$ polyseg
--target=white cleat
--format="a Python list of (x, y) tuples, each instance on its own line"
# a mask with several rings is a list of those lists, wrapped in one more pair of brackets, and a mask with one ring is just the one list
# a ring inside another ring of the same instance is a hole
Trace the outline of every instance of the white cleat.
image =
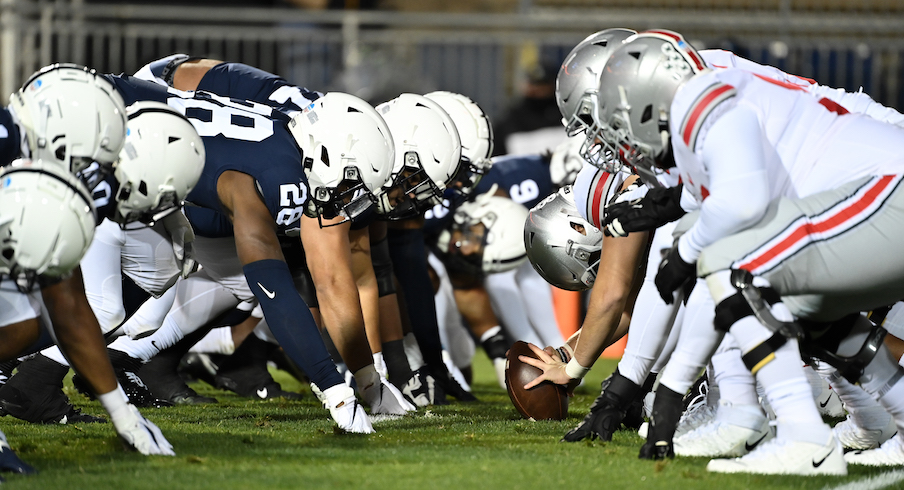
[(407, 401), (399, 390), (397, 389), (386, 380), (380, 376), (379, 381), (367, 387), (362, 390), (362, 396), (364, 400), (370, 407), (372, 415), (405, 415), (410, 412), (418, 410), (415, 406)]
[(708, 471), (720, 473), (780, 474), (809, 476), (816, 475), (847, 475), (847, 470), (841, 444), (831, 435), (825, 444), (818, 444), (774, 438), (762, 444), (755, 450), (742, 457), (733, 459), (715, 459), (710, 461), (707, 466)]
[(877, 429), (870, 429), (859, 426), (849, 414), (847, 419), (834, 425), (833, 432), (844, 448), (862, 451), (876, 448), (892, 437), (897, 431), (897, 427), (893, 418), (889, 414), (888, 421), (884, 427)]
[(674, 437), (676, 439), (689, 432), (703, 425), (711, 423), (715, 420), (718, 406), (708, 406), (705, 401), (690, 405), (679, 420)]
[(744, 455), (752, 451), (762, 443), (774, 437), (773, 431), (765, 417), (760, 427), (752, 429), (717, 420), (699, 427), (674, 440), (674, 446), (675, 454), (679, 456), (696, 457), (735, 457)]
[(819, 412), (823, 415), (836, 418), (845, 417), (845, 411), (842, 402), (836, 392), (831, 389), (826, 383), (823, 389), (819, 396), (815, 400), (817, 404)]
[(899, 466), (904, 465), (904, 436), (899, 431), (898, 434), (888, 440), (875, 449), (847, 453), (844, 458), (847, 463), (860, 465), (877, 466)]
[(342, 430), (353, 433), (369, 434), (375, 432), (369, 419), (362, 406), (358, 404), (354, 391), (347, 384), (339, 384), (325, 390), (320, 393), (321, 401), (327, 406), (333, 419)]

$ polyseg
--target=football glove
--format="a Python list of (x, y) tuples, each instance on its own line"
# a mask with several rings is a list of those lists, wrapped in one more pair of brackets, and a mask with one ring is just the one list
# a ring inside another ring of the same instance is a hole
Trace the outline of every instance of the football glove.
[(118, 410), (116, 414), (110, 413), (115, 428), (120, 437), (128, 447), (145, 455), (160, 455), (175, 456), (172, 446), (166, 439), (158, 427), (152, 422), (143, 417), (134, 405), (128, 404), (124, 410)]
[(685, 301), (690, 294), (696, 282), (696, 263), (687, 263), (679, 255), (677, 241), (662, 261), (654, 281), (658, 291), (666, 304), (672, 304), (674, 300), (673, 293), (680, 288), (683, 288)]
[(682, 189), (681, 185), (671, 188), (650, 188), (643, 197), (627, 200), (620, 199), (620, 197), (635, 195), (640, 188), (632, 184), (616, 197), (614, 201), (605, 207), (603, 226), (604, 235), (612, 237), (622, 237), (634, 232), (653, 230), (665, 224), (681, 218), (686, 212), (680, 205)]
[(362, 406), (358, 404), (354, 391), (348, 385), (341, 383), (319, 393), (318, 395), (329, 410), (331, 415), (339, 428), (347, 432), (366, 434), (375, 433), (373, 427)]
[(198, 265), (193, 255), (193, 241), (195, 236), (189, 222), (185, 216), (181, 211), (176, 211), (168, 215), (161, 220), (167, 232), (170, 236), (172, 243), (174, 254), (182, 269), (181, 274), (183, 278), (187, 278), (189, 274), (197, 270)]

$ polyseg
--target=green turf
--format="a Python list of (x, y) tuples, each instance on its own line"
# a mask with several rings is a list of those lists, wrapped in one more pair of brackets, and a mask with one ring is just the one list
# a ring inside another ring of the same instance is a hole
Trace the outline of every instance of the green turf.
[[(614, 361), (599, 362), (572, 400), (569, 419), (562, 422), (530, 422), (520, 419), (504, 391), (495, 384), (491, 366), (480, 352), (476, 358), (474, 391), (481, 401), (422, 409), (417, 415), (376, 424), (377, 434), (366, 436), (335, 433), (329, 415), (306, 389), (282, 373), (276, 375), (285, 388), (306, 392), (304, 401), (247, 401), (199, 382), (194, 388), (220, 399), (220, 405), (142, 410), (159, 425), (175, 448), (177, 457), (147, 457), (123, 451), (109, 423), (45, 427), (27, 424), (7, 416), (1, 425), (20, 456), (42, 472), (32, 477), (7, 476), (6, 488), (63, 489), (129, 489), (330, 488), (406, 489), (467, 488), (480, 489), (541, 488), (670, 489), (827, 488), (885, 471), (850, 466), (848, 478), (818, 478), (714, 475), (705, 471), (706, 458), (689, 458), (660, 462), (640, 461), (636, 456), (642, 441), (635, 433), (621, 432), (609, 443), (558, 443), (560, 436), (578, 422), (598, 392), (599, 381), (614, 369)], [(88, 413), (103, 415), (101, 407), (66, 388), (77, 405)]]

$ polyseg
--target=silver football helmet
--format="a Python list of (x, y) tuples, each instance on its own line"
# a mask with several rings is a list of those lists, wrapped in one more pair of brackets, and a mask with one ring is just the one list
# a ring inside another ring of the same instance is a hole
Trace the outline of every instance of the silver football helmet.
[(126, 111), (123, 99), (112, 84), (88, 68), (69, 64), (54, 64), (43, 68), (37, 72), (16, 92), (10, 96), (10, 107), (16, 120), (23, 130), (25, 144), (22, 152), (33, 160), (59, 164), (74, 174), (87, 168), (93, 162), (98, 162), (106, 171), (115, 162), (123, 145), (126, 129)]
[(377, 110), (384, 118), (390, 129), (395, 147), (395, 162), (392, 168), (392, 181), (383, 188), (378, 201), (377, 210), (384, 218), (392, 220), (410, 218), (441, 202), (443, 192), (454, 180), (459, 171), (461, 158), (461, 144), (458, 132), (452, 119), (439, 104), (424, 96), (406, 93), (377, 106)]
[(693, 47), (686, 42), (681, 35), (671, 31), (658, 30), (642, 32), (629, 38), (612, 54), (600, 79), (597, 110), (594, 114), (594, 124), (587, 132), (585, 147), (593, 150), (585, 152), (584, 157), (588, 162), (613, 173), (621, 169), (623, 163), (635, 170), (648, 185), (659, 186), (656, 164), (665, 162), (670, 152), (669, 115), (671, 104), (678, 89), (693, 76), (707, 69), (703, 60)]
[(478, 195), (474, 200), (462, 204), (455, 212), (451, 229), (444, 230), (441, 234), (437, 246), (443, 252), (447, 252), (447, 258), (453, 261), (453, 268), (457, 265), (463, 265), (475, 275), (481, 275), (508, 271), (517, 267), (527, 259), (522, 236), (527, 209), (509, 198), (493, 195), (494, 191)]
[(298, 144), (302, 154), (302, 164), (312, 193), (307, 215), (325, 219), (331, 219), (342, 216), (348, 219), (355, 219), (373, 208), (384, 185), (389, 182), (394, 162), (395, 148), (389, 126), (371, 105), (362, 99), (346, 93), (330, 92), (314, 101), (294, 117), (289, 124), (289, 129)]
[(493, 151), (493, 134), (491, 122), (488, 117), (479, 106), (470, 98), (460, 94), (444, 91), (436, 91), (424, 95), (428, 98), (438, 103), (449, 115), (453, 121), (458, 131), (462, 146), (461, 155), (462, 163), (454, 185), (463, 197), (469, 195), (483, 177), (489, 170), (492, 164), (490, 157)]
[(558, 145), (551, 155), (549, 170), (552, 184), (556, 189), (573, 184), (578, 174), (584, 166), (585, 162), (580, 152), (585, 139), (581, 136), (571, 136)]
[(600, 31), (590, 35), (574, 47), (564, 60), (558, 73), (556, 81), (556, 99), (568, 135), (572, 136), (584, 131), (592, 122), (592, 113), (597, 104), (596, 97), (599, 86), (599, 77), (612, 52), (626, 39), (637, 32), (629, 29), (613, 28)]
[(601, 255), (603, 233), (582, 217), (576, 207), (571, 186), (566, 186), (546, 198), (529, 211), (524, 227), (523, 238), (528, 257), (536, 271), (549, 283), (562, 289), (576, 291), (585, 290), (592, 287), (596, 277)]
[(166, 104), (150, 101), (142, 101), (127, 107), (128, 123), (125, 143), (114, 171), (119, 187), (115, 195), (115, 210), (112, 219), (121, 226), (136, 221), (150, 224), (179, 209), (189, 193), (197, 183), (203, 170), (206, 155), (203, 141), (191, 123), (180, 113)]
[(23, 292), (31, 291), (38, 279), (52, 279), (64, 277), (76, 267), (91, 243), (95, 229), (95, 211), (91, 195), (78, 178), (54, 163), (17, 160), (0, 173), (0, 273), (9, 275)]

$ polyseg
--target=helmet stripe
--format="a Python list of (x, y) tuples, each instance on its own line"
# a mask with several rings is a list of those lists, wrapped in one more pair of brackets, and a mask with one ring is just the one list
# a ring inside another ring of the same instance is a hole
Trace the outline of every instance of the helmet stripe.
[(607, 186), (607, 182), (611, 174), (602, 170), (598, 170), (594, 180), (594, 184), (592, 187), (593, 193), (593, 197), (591, 201), (591, 208), (588, 214), (591, 218), (591, 221), (594, 226), (601, 229), (601, 221), (600, 217), (602, 200)]

